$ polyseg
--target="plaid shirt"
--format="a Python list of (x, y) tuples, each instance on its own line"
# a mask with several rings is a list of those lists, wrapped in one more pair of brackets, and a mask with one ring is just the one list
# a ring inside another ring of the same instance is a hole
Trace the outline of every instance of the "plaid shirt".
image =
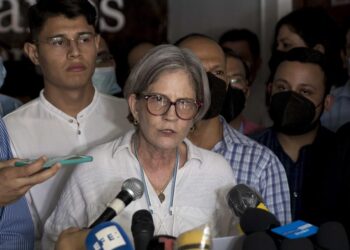
[[(3, 207), (0, 207), (0, 249), (13, 250), (30, 250), (34, 248), (34, 229), (31, 217), (28, 206), (24, 197), (23, 197), (15, 202)], [(12, 158), (12, 156), (9, 144), (8, 135), (4, 124), (2, 119), (0, 117), (0, 160), (6, 160)]]
[(212, 150), (213, 151), (222, 155), (230, 164), (237, 180), (237, 184), (242, 183), (246, 184), (255, 189), (262, 197), (269, 211), (276, 215), (282, 225), (291, 222), (290, 196), (288, 182), (284, 168), (276, 156), (266, 147), (245, 136), (234, 129), (221, 117), (220, 118), (223, 125), (223, 140), (217, 143)]

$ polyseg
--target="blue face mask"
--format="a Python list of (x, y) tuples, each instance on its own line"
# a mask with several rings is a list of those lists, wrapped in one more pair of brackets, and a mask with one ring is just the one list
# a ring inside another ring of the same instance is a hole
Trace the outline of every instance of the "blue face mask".
[(0, 89), (3, 86), (7, 72), (5, 68), (3, 62), (3, 60), (0, 56)]
[(112, 95), (120, 92), (122, 90), (121, 89), (116, 80), (116, 75), (114, 67), (97, 67), (99, 68), (95, 68), (94, 75), (93, 73), (92, 80), (93, 84), (98, 91), (102, 93)]

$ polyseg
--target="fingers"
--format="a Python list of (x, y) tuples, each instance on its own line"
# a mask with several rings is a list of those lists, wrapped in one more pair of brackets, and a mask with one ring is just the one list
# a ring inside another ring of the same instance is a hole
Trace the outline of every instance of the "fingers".
[(45, 157), (41, 157), (34, 162), (34, 163), (26, 165), (27, 166), (17, 167), (18, 171), (16, 171), (17, 173), (17, 177), (27, 177), (32, 175), (42, 170), (43, 168), (43, 164), (46, 162), (47, 158)]
[(24, 185), (28, 185), (32, 186), (43, 182), (47, 180), (56, 174), (61, 167), (61, 163), (57, 163), (51, 167), (47, 169), (42, 169), (44, 170), (38, 172), (34, 172), (34, 174), (30, 175), (31, 176), (21, 178), (23, 182)]
[(0, 161), (0, 169), (5, 167), (14, 166), (15, 162), (19, 160), (17, 159), (12, 159), (10, 160), (4, 161)]

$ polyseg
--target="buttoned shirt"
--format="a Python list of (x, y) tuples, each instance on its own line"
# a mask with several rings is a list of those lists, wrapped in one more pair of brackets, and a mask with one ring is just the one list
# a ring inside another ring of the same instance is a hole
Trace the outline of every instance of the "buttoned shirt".
[(241, 183), (246, 184), (253, 188), (261, 195), (264, 200), (265, 204), (270, 211), (277, 216), (277, 217), (282, 224), (291, 222), (290, 198), (288, 182), (283, 166), (274, 153), (266, 147), (247, 137), (237, 131), (233, 128), (220, 116), (220, 120), (223, 125), (223, 139), (215, 145), (212, 151), (219, 153), (228, 161), (237, 179), (237, 184)]
[[(95, 146), (111, 140), (128, 130), (133, 126), (127, 121), (128, 109), (127, 102), (123, 99), (95, 92), (92, 102), (74, 117), (68, 115), (50, 103), (45, 97), (43, 91), (41, 91), (39, 98), (33, 100), (6, 116), (4, 120), (9, 132), (11, 145), (14, 156), (21, 158), (37, 158), (43, 155), (50, 157), (55, 157), (76, 154), (83, 154), (89, 149)], [(65, 183), (75, 166), (63, 166), (55, 176), (46, 181), (31, 188), (26, 195), (36, 228), (36, 237), (40, 239), (43, 225), (55, 206)]]
[(335, 206), (334, 198), (337, 194), (332, 192), (338, 184), (334, 180), (338, 177), (336, 173), (337, 169), (335, 155), (336, 143), (335, 134), (323, 127), (319, 127), (316, 137), (313, 143), (302, 147), (299, 151), (299, 155), (297, 160), (293, 161), (284, 150), (278, 139), (276, 131), (272, 128), (267, 129), (254, 137), (256, 140), (270, 148), (278, 157), (282, 163), (286, 171), (290, 188), (292, 209), (292, 219), (295, 220), (301, 219), (317, 225), (333, 219), (334, 214), (332, 206)]
[[(29, 210), (24, 196), (15, 202), (5, 206), (0, 207), (0, 249), (13, 250), (29, 250), (33, 249), (34, 245), (34, 229), (33, 224)], [(0, 119), (0, 160), (6, 160), (12, 158), (8, 137), (5, 126), (1, 118)]]
[[(114, 220), (121, 226), (132, 240), (131, 227), (131, 219), (134, 213), (141, 209), (150, 209), (147, 203), (147, 193), (150, 199), (151, 207), (155, 228), (155, 235), (165, 234), (176, 236), (183, 232), (194, 228), (203, 224), (212, 222), (213, 236), (231, 234), (236, 223), (233, 214), (227, 204), (225, 197), (228, 192), (236, 183), (231, 168), (221, 155), (194, 146), (188, 139), (184, 141), (187, 147), (187, 160), (184, 166), (178, 169), (173, 199), (172, 216), (169, 211), (169, 205), (172, 197), (171, 184), (167, 186), (164, 192), (166, 198), (163, 203), (160, 202), (146, 175), (145, 176), (147, 189), (141, 198), (129, 204)], [(119, 191), (124, 180), (133, 177), (141, 179), (141, 167), (133, 152), (131, 141), (134, 131), (129, 131), (126, 135), (112, 142), (100, 146), (88, 153), (94, 157), (93, 162), (80, 165), (74, 171), (64, 190), (56, 208), (46, 223), (43, 244), (43, 249), (51, 249), (60, 232), (69, 226), (88, 227), (106, 208), (106, 204), (113, 200)]]

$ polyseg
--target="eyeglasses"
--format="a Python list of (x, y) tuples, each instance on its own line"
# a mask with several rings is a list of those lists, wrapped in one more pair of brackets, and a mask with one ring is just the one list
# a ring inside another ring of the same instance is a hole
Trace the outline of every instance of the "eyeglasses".
[(36, 41), (36, 43), (44, 43), (49, 45), (52, 49), (59, 50), (66, 50), (71, 47), (71, 42), (74, 41), (79, 48), (88, 48), (93, 44), (95, 36), (95, 34), (91, 33), (83, 33), (78, 36), (78, 37), (74, 39), (70, 39), (66, 37), (61, 35), (47, 38), (46, 41)]
[(184, 98), (178, 99), (174, 102), (173, 102), (167, 97), (163, 95), (159, 94), (139, 94), (136, 96), (144, 98), (147, 102), (147, 108), (150, 114), (157, 116), (161, 116), (168, 112), (168, 111), (173, 104), (175, 107), (175, 111), (178, 117), (183, 120), (191, 120), (197, 114), (199, 109), (202, 105), (202, 104), (192, 99), (188, 98)]
[(240, 76), (229, 76), (228, 79), (228, 81), (232, 88), (233, 87), (234, 87), (238, 85), (245, 86), (247, 85), (247, 80)]

